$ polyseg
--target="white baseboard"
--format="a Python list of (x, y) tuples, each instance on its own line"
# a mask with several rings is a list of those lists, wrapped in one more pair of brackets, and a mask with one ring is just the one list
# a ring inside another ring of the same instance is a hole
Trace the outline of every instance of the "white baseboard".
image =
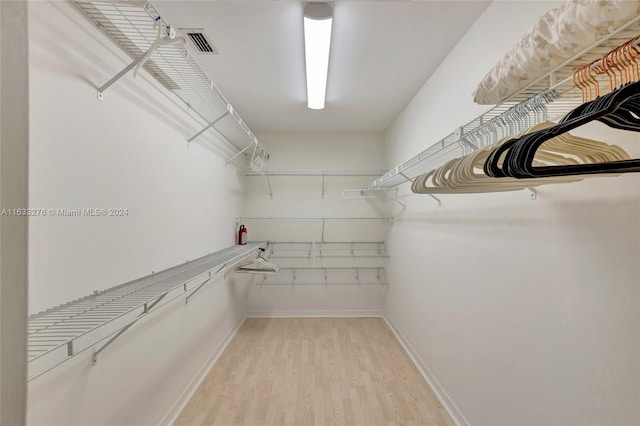
[(433, 374), (429, 369), (405, 336), (385, 315), (383, 317), (385, 321), (426, 381), (446, 411), (457, 426), (468, 426), (470, 423)]
[(172, 425), (176, 420), (195, 393), (212, 368), (245, 321), (247, 317), (245, 315), (236, 327), (228, 333), (207, 361), (202, 366), (183, 391), (178, 398), (163, 417), (158, 425)]
[(253, 311), (247, 314), (247, 318), (304, 318), (327, 317), (383, 317), (384, 313), (382, 310), (293, 310), (273, 311)]

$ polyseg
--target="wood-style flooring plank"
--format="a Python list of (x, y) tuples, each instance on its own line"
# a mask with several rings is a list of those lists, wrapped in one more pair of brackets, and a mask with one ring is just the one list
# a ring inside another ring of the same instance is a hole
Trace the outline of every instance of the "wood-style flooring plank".
[(453, 423), (382, 318), (288, 318), (284, 319), (247, 319), (198, 389), (177, 420), (175, 425), (334, 425), (438, 425), (449, 426)]

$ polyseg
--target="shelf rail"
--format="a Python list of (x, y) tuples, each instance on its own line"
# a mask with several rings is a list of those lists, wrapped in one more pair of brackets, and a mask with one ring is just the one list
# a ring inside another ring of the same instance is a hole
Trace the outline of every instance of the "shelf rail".
[(260, 249), (269, 247), (267, 242), (255, 242), (240, 246), (233, 246), (217, 252), (118, 286), (111, 288), (30, 316), (28, 322), (28, 358), (29, 382), (86, 350), (93, 348), (92, 365), (96, 365), (100, 354), (139, 320), (167, 305), (172, 301), (184, 297), (185, 303), (207, 283), (222, 276), (240, 263), (257, 255)]
[[(564, 115), (582, 103), (582, 92), (572, 84), (572, 74), (582, 66), (596, 60), (623, 43), (640, 34), (640, 15), (577, 54), (546, 74), (509, 97), (500, 104), (490, 109), (473, 120), (461, 126), (447, 136), (410, 159), (391, 169), (364, 188), (349, 189), (343, 192), (343, 198), (351, 199), (382, 198), (390, 189), (395, 189), (404, 183), (413, 181), (417, 177), (434, 169), (452, 159), (494, 143), (503, 138), (512, 136), (518, 132), (550, 118)], [(601, 81), (605, 82), (605, 77), (601, 76)], [(540, 105), (544, 106), (541, 114)], [(519, 118), (519, 123), (513, 120)], [(440, 200), (434, 197), (439, 204)]]
[(265, 275), (261, 280), (255, 283), (259, 286), (269, 286), (273, 285), (288, 286), (387, 286), (387, 284), (384, 267), (357, 267), (335, 267), (307, 268), (303, 267), (281, 268), (277, 274), (273, 275)]
[(151, 2), (133, 1), (127, 3), (120, 1), (87, 1), (73, 0), (72, 4), (117, 45), (132, 58), (132, 62), (98, 89), (98, 99), (102, 100), (107, 89), (133, 69), (141, 66), (165, 87), (183, 101), (188, 109), (192, 111), (206, 123), (205, 127), (186, 140), (188, 144), (210, 129), (229, 148), (236, 152), (227, 160), (227, 164), (236, 161), (241, 155), (248, 158), (251, 169), (259, 173), (263, 170), (270, 156), (240, 116), (203, 69), (187, 48), (182, 37), (177, 36), (175, 29), (164, 20)]
[(248, 177), (261, 176), (266, 178), (267, 186), (270, 198), (273, 199), (273, 192), (271, 184), (270, 177), (274, 176), (281, 177), (304, 177), (308, 176), (315, 177), (322, 177), (322, 185), (321, 198), (324, 199), (325, 195), (325, 177), (353, 177), (357, 176), (372, 177), (376, 177), (382, 175), (386, 170), (343, 169), (287, 169), (285, 170), (265, 170), (258, 172), (251, 170), (243, 170), (238, 173)]

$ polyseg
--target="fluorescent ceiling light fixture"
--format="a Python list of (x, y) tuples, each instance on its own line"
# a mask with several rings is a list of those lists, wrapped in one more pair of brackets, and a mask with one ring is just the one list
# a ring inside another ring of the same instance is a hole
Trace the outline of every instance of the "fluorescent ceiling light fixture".
[(331, 39), (332, 21), (332, 7), (326, 3), (308, 3), (304, 9), (304, 28), (306, 73), (308, 108), (313, 109), (323, 109), (325, 105), (325, 101)]

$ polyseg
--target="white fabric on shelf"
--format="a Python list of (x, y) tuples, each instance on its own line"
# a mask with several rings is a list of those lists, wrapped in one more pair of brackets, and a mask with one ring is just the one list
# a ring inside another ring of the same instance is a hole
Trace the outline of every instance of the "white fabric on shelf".
[(640, 15), (640, 0), (572, 0), (564, 3), (559, 7), (549, 11), (542, 16), (531, 31), (523, 36), (519, 42), (499, 61), (480, 83), (473, 94), (475, 103), (487, 105), (499, 103), (512, 94), (543, 75), (606, 35)]

